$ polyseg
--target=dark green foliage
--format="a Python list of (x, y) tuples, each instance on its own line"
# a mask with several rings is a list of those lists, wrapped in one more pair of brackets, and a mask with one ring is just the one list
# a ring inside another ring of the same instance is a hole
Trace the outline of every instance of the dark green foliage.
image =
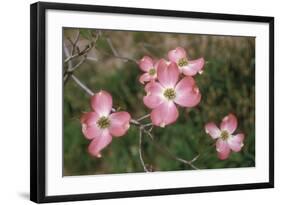
[[(191, 60), (203, 56), (206, 61), (204, 73), (195, 77), (197, 83), (202, 95), (202, 100), (197, 107), (190, 109), (179, 108), (180, 116), (176, 123), (165, 128), (152, 128), (155, 136), (155, 141), (170, 150), (171, 153), (188, 160), (200, 154), (199, 158), (194, 164), (200, 169), (246, 167), (255, 166), (255, 39), (251, 37), (238, 37), (195, 35), (172, 34), (137, 32), (103, 31), (102, 36), (97, 42), (96, 54), (99, 61), (86, 61), (74, 74), (91, 89), (96, 92), (102, 89), (111, 92), (115, 109), (128, 111), (135, 119), (151, 111), (142, 103), (142, 98), (145, 94), (143, 86), (139, 83), (138, 78), (142, 73), (135, 63), (122, 60), (114, 57), (106, 40), (109, 37), (119, 54), (127, 57), (139, 59), (146, 54), (156, 58), (167, 58), (168, 51), (178, 46), (184, 47), (188, 52)], [(143, 171), (139, 158), (138, 149), (139, 136), (137, 128), (132, 126), (127, 134), (121, 138), (113, 139), (112, 144), (102, 151), (103, 157), (99, 159), (91, 157), (87, 151), (89, 141), (83, 137), (79, 120), (83, 112), (90, 111), (90, 97), (70, 79), (64, 89), (64, 175), (75, 175), (138, 172)], [(223, 117), (232, 111), (238, 118), (238, 128), (235, 133), (245, 132), (245, 145), (241, 152), (231, 154), (229, 159), (222, 161), (217, 158), (214, 141), (204, 132), (204, 124), (213, 120), (218, 126)], [(171, 159), (156, 148), (148, 137), (144, 135), (143, 146), (144, 161), (154, 170), (159, 171), (191, 169), (191, 167)], [(88, 39), (91, 35), (95, 36), (95, 30), (82, 29), (81, 41)], [(73, 36), (77, 32), (73, 30), (65, 30), (65, 38)]]

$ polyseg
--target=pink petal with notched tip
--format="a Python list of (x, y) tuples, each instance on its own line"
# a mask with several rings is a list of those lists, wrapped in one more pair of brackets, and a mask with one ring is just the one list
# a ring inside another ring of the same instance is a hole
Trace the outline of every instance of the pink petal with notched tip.
[(164, 102), (163, 98), (162, 97), (158, 95), (154, 95), (150, 94), (151, 95), (147, 95), (143, 97), (143, 101), (146, 106), (151, 109), (153, 109), (157, 107), (162, 103)]
[(204, 66), (205, 62), (203, 58), (199, 58), (199, 59), (189, 61), (188, 64), (188, 65), (181, 67), (182, 72), (186, 75), (189, 76), (193, 76), (197, 74), (198, 72), (202, 71), (202, 70)]
[(184, 49), (180, 47), (177, 47), (177, 48), (168, 52), (168, 59), (173, 62), (178, 63), (178, 59), (179, 60), (183, 58), (186, 58), (186, 53)]
[(228, 158), (231, 150), (230, 149), (230, 148), (227, 142), (221, 139), (218, 139), (216, 142), (216, 148), (218, 153), (218, 157), (219, 159), (224, 160)]
[(179, 114), (177, 109), (175, 105), (172, 101), (166, 101), (151, 111), (151, 119), (153, 124), (157, 126), (164, 127), (169, 124), (170, 124), (174, 123), (177, 119)]
[(241, 134), (237, 134), (233, 136), (229, 139), (228, 140), (229, 147), (235, 152), (239, 152), (243, 146), (244, 136), (244, 134), (240, 133)]
[(84, 114), (83, 115), (80, 121), (82, 125), (82, 131), (85, 137), (90, 140), (101, 135), (101, 131), (103, 131), (97, 126), (96, 122), (98, 121), (99, 117), (99, 115), (97, 113), (93, 112), (89, 112)]
[(177, 65), (174, 63), (170, 63), (168, 66), (165, 60), (161, 60), (158, 65), (157, 72), (157, 77), (161, 85), (165, 87), (166, 88), (173, 88), (176, 84), (178, 80), (179, 76), (179, 71)]
[(146, 72), (150, 71), (148, 70), (154, 67), (153, 65), (154, 65), (153, 61), (150, 57), (146, 56), (144, 56), (139, 62), (139, 66), (141, 69), (142, 70), (145, 72)]
[(163, 101), (164, 100), (162, 95), (163, 89), (163, 88), (159, 83), (155, 82), (149, 82), (145, 87), (145, 89), (147, 93), (147, 95), (143, 97), (143, 101), (146, 106), (151, 109), (153, 109), (160, 105)]
[(131, 117), (129, 113), (127, 112), (114, 112), (116, 113), (112, 113), (109, 117), (110, 123), (109, 131), (112, 136), (117, 137), (124, 136), (122, 135), (126, 134), (126, 133), (130, 126), (130, 121)]
[(91, 105), (92, 109), (96, 112), (101, 116), (109, 116), (107, 115), (111, 112), (112, 106), (112, 98), (110, 94), (108, 92), (104, 91), (100, 91), (100, 92), (94, 95), (91, 99)]
[(139, 82), (143, 84), (146, 82), (147, 82), (153, 79), (149, 74), (150, 73), (145, 73), (141, 75), (139, 79)]
[(175, 89), (176, 93), (176, 97), (174, 101), (181, 106), (186, 107), (193, 107), (197, 105), (200, 101), (201, 99), (201, 95), (199, 90), (197, 86), (196, 88), (195, 82), (192, 77), (185, 77), (176, 85)]
[(94, 138), (91, 142), (88, 148), (88, 152), (93, 156), (100, 158), (101, 156), (101, 151), (107, 146), (111, 143), (112, 139), (112, 137), (109, 132), (108, 129), (104, 129), (99, 137)]
[(160, 83), (153, 81), (148, 83), (147, 83), (145, 87), (145, 91), (149, 94), (157, 95), (161, 95), (164, 89), (162, 85)]
[(229, 132), (229, 134), (232, 134), (236, 129), (238, 124), (236, 116), (232, 114), (228, 114), (230, 115), (225, 116), (222, 121), (220, 125), (220, 129), (223, 130), (225, 130)]
[(219, 128), (214, 124), (216, 123), (211, 122), (209, 124), (208, 122), (205, 126), (205, 132), (210, 135), (213, 139), (218, 139), (216, 138), (220, 137), (221, 132)]

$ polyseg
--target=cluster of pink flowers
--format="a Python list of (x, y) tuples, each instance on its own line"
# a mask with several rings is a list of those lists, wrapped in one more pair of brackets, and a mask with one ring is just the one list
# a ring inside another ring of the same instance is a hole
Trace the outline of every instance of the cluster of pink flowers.
[(177, 48), (168, 52), (168, 57), (169, 61), (162, 59), (155, 61), (146, 55), (140, 60), (139, 65), (140, 67), (145, 73), (141, 75), (139, 81), (143, 84), (147, 82), (145, 86), (146, 96), (143, 97), (143, 101), (146, 106), (152, 110), (150, 115), (151, 117), (152, 124), (157, 126), (164, 127), (175, 122), (179, 115), (177, 106), (186, 107), (194, 107), (201, 101), (201, 94), (192, 76), (203, 72), (204, 63), (204, 59), (200, 58), (196, 60), (188, 60), (185, 50), (180, 47)]
[[(178, 107), (183, 107), (190, 108), (198, 105), (201, 100), (201, 94), (193, 77), (197, 73), (201, 74), (205, 63), (204, 59), (200, 58), (195, 60), (189, 60), (184, 49), (180, 47), (168, 52), (168, 61), (164, 59), (155, 60), (145, 55), (139, 62), (139, 67), (144, 73), (140, 76), (139, 80), (145, 87), (146, 94), (143, 98), (144, 103), (151, 111), (150, 116), (152, 124), (160, 127), (164, 127), (175, 122), (179, 116)], [(131, 117), (128, 112), (113, 112), (112, 103), (112, 97), (107, 91), (101, 91), (90, 98), (92, 111), (83, 114), (81, 118), (82, 130), (85, 137), (91, 141), (88, 150), (91, 155), (97, 157), (101, 157), (101, 151), (112, 142), (112, 137), (119, 137), (125, 135), (130, 126)], [(231, 152), (239, 152), (243, 146), (244, 137), (244, 133), (233, 134), (236, 129), (238, 124), (235, 114), (229, 114), (221, 121), (220, 129), (212, 122), (207, 123), (205, 126), (206, 133), (216, 140), (216, 148), (219, 159), (224, 160), (228, 158)]]

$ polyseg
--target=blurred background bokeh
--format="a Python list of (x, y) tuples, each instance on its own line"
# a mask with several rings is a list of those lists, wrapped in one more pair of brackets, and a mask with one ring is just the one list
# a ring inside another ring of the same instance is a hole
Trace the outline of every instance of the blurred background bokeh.
[[(190, 109), (180, 108), (180, 116), (175, 124), (162, 128), (153, 128), (153, 133), (157, 142), (168, 149), (174, 154), (187, 160), (191, 159), (200, 153), (200, 157), (193, 163), (200, 169), (251, 167), (255, 165), (255, 37), (219, 36), (187, 34), (115, 31), (80, 29), (80, 36), (78, 42), (79, 49), (83, 50), (89, 43), (90, 38), (100, 34), (95, 46), (88, 55), (88, 59), (75, 71), (75, 75), (86, 85), (95, 92), (104, 89), (112, 94), (114, 107), (119, 109), (128, 111), (135, 119), (150, 112), (142, 103), (142, 98), (145, 94), (143, 85), (139, 83), (138, 79), (142, 72), (134, 62), (115, 58), (113, 52), (118, 52), (119, 55), (138, 60), (147, 55), (157, 59), (162, 58), (167, 58), (168, 51), (179, 46), (186, 49), (191, 60), (204, 56), (206, 63), (204, 73), (195, 77), (197, 83), (202, 95), (202, 100), (197, 107)], [(138, 153), (138, 129), (132, 126), (126, 135), (117, 139), (113, 139), (112, 143), (102, 151), (103, 157), (99, 159), (91, 157), (87, 151), (89, 141), (85, 139), (81, 131), (81, 125), (79, 121), (82, 113), (90, 111), (90, 97), (70, 78), (64, 87), (64, 134), (63, 139), (64, 153), (63, 157), (64, 168), (63, 172), (65, 176), (74, 175), (88, 175), (114, 173), (143, 172)], [(228, 160), (218, 160), (214, 142), (204, 131), (205, 122), (213, 121), (219, 125), (221, 119), (232, 111), (238, 118), (238, 128), (235, 133), (245, 132), (245, 144), (241, 152), (231, 154)], [(171, 159), (159, 152), (147, 137), (143, 137), (143, 153), (145, 163), (155, 171), (188, 170), (193, 168)], [(63, 32), (64, 42), (67, 48), (71, 49), (71, 41), (74, 41), (79, 29), (65, 28)], [(112, 51), (108, 40), (109, 38), (116, 51)], [(72, 63), (80, 62), (78, 59)]]

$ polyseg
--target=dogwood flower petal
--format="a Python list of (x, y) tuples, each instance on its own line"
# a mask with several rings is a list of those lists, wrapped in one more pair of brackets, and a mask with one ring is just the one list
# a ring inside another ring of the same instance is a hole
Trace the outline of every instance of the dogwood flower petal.
[(108, 116), (111, 111), (112, 107), (112, 98), (110, 94), (108, 92), (104, 91), (100, 91), (100, 92), (94, 95), (91, 99), (91, 105), (92, 109), (96, 112), (101, 116)]
[(168, 59), (173, 62), (178, 63), (179, 60), (183, 58), (186, 58), (186, 52), (183, 48), (179, 47), (176, 47), (178, 48), (172, 50), (168, 52)]
[(231, 151), (238, 152), (239, 152), (243, 146), (244, 144), (243, 145), (244, 138), (244, 134), (240, 133), (230, 137), (228, 140), (229, 147), (233, 150)]
[(214, 124), (216, 123), (211, 122), (209, 124), (208, 122), (205, 126), (205, 132), (210, 135), (213, 139), (216, 139), (220, 137), (221, 132), (219, 128)]
[(150, 71), (148, 70), (154, 67), (154, 65), (153, 61), (150, 57), (146, 56), (144, 56), (139, 62), (139, 66), (141, 69), (142, 70), (145, 72), (146, 72)]
[(102, 130), (98, 127), (96, 123), (99, 117), (99, 115), (97, 113), (93, 112), (89, 112), (84, 114), (83, 115), (80, 120), (80, 121), (82, 125), (82, 131), (85, 137), (90, 140), (101, 135)]
[(107, 146), (111, 143), (112, 139), (112, 137), (107, 129), (103, 130), (100, 136), (93, 139), (90, 144), (88, 148), (88, 152), (92, 155), (99, 158), (101, 157), (101, 151)]
[(176, 97), (174, 101), (181, 106), (186, 107), (193, 107), (197, 105), (200, 101), (201, 100), (201, 96), (200, 92), (198, 88), (195, 84), (195, 82), (192, 77), (185, 77), (176, 85), (175, 89), (176, 93)]
[(147, 93), (147, 95), (143, 97), (143, 101), (146, 106), (151, 109), (153, 109), (160, 105), (164, 100), (162, 96), (163, 88), (158, 82), (149, 82), (145, 87), (145, 89)]
[(153, 79), (153, 77), (148, 74), (150, 73), (145, 73), (141, 75), (139, 79), (139, 82), (143, 84), (146, 82), (147, 82)]
[(160, 83), (153, 81), (148, 83), (147, 83), (145, 87), (145, 91), (149, 94), (157, 95), (161, 95), (161, 93), (162, 93), (164, 89), (162, 85)]
[(199, 59), (189, 61), (188, 64), (188, 65), (181, 67), (182, 72), (186, 75), (189, 76), (193, 76), (197, 74), (197, 73), (201, 73), (205, 63), (205, 60), (203, 58), (199, 58)]
[(229, 134), (231, 134), (236, 130), (237, 126), (238, 125), (236, 116), (232, 114), (228, 114), (230, 115), (225, 116), (222, 121), (220, 127), (221, 130), (225, 130), (229, 132)]
[(110, 123), (109, 131), (112, 136), (117, 137), (124, 136), (122, 135), (126, 134), (126, 133), (130, 126), (130, 121), (131, 117), (129, 113), (127, 112), (114, 112), (116, 113), (112, 113), (109, 117)]
[(154, 95), (150, 94), (151, 95), (147, 95), (143, 97), (143, 101), (146, 106), (151, 109), (153, 109), (157, 107), (164, 102), (163, 98), (162, 97), (158, 95)]
[(179, 76), (179, 71), (176, 64), (174, 63), (170, 63), (168, 66), (165, 60), (161, 60), (158, 65), (157, 70), (157, 75), (158, 79), (162, 86), (163, 86), (166, 88), (170, 88), (174, 87), (178, 80)]
[(151, 111), (151, 119), (153, 124), (157, 126), (164, 127), (167, 125), (174, 123), (177, 119), (179, 115), (178, 111), (175, 105), (172, 101), (166, 101)]
[(216, 147), (218, 155), (218, 158), (222, 160), (224, 160), (228, 158), (231, 150), (230, 149), (230, 148), (227, 142), (221, 139), (218, 139), (216, 142)]

